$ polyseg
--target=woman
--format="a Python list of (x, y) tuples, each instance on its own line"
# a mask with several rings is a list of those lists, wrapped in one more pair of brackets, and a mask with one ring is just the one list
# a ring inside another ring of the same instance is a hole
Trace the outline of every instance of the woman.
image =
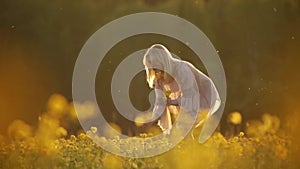
[[(155, 89), (156, 98), (153, 112), (154, 118), (158, 119), (158, 124), (165, 134), (169, 134), (173, 124), (172, 119), (176, 119), (180, 112), (183, 112), (183, 114), (188, 115), (194, 118), (198, 116), (199, 118), (198, 112), (204, 112), (205, 109), (209, 116), (216, 112), (220, 105), (221, 101), (218, 93), (212, 81), (203, 73), (195, 68), (191, 63), (173, 58), (167, 48), (160, 44), (155, 44), (150, 47), (145, 54), (143, 60), (147, 76), (147, 81), (150, 87)], [(204, 119), (201, 119), (196, 121), (195, 127), (198, 127), (202, 123)]]

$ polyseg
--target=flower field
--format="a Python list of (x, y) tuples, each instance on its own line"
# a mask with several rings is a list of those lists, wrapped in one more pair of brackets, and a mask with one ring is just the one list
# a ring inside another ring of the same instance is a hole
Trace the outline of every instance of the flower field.
[[(216, 132), (206, 143), (200, 144), (189, 136), (177, 145), (171, 150), (158, 156), (146, 158), (128, 158), (117, 156), (106, 151), (97, 145), (84, 133), (67, 136), (67, 130), (60, 126), (60, 119), (65, 117), (63, 111), (65, 111), (64, 106), (70, 106), (61, 95), (55, 95), (50, 98), (48, 108), (48, 112), (41, 116), (37, 127), (33, 127), (20, 120), (13, 122), (9, 128), (9, 139), (3, 136), (0, 137), (0, 168), (7, 169), (13, 168), (14, 169), (63, 169), (68, 168), (75, 169), (88, 169), (97, 168), (117, 169), (121, 168), (128, 169), (183, 169), (181, 168), (192, 169), (202, 168), (209, 169), (278, 169), (284, 168), (293, 169), (298, 169), (300, 165), (297, 159), (299, 152), (299, 139), (296, 128), (300, 125), (296, 123), (292, 126), (286, 125), (281, 125), (287, 127), (280, 127), (280, 120), (275, 116), (264, 114), (260, 120), (248, 122), (246, 130), (227, 140), (220, 132)], [(111, 139), (102, 137), (101, 140), (110, 146), (117, 146), (121, 144), (130, 144), (135, 137), (127, 139), (121, 139), (116, 137)], [(160, 140), (160, 143), (150, 143), (158, 146), (169, 143), (164, 140)], [(150, 137), (152, 133), (145, 133), (139, 137)]]

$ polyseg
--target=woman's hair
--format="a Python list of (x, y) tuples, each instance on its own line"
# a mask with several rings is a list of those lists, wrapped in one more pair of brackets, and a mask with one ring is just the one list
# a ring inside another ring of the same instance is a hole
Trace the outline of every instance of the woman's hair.
[(173, 70), (173, 59), (172, 55), (166, 47), (160, 44), (154, 44), (149, 48), (145, 54), (143, 59), (143, 63), (145, 66), (147, 77), (147, 81), (150, 87), (153, 88), (154, 83), (154, 79), (155, 75), (153, 72), (149, 72), (149, 69), (157, 69), (161, 70), (165, 72), (164, 76), (168, 76), (167, 75), (166, 73), (171, 74)]

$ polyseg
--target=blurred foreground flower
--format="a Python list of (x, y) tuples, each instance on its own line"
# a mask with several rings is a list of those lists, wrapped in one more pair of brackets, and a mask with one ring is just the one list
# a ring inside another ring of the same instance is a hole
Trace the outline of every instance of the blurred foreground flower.
[(134, 121), (136, 125), (137, 126), (141, 126), (148, 122), (150, 122), (151, 118), (152, 120), (153, 114), (152, 112), (147, 112), (149, 113), (142, 113), (136, 116), (135, 121)]
[(242, 117), (240, 113), (238, 112), (233, 112), (229, 114), (227, 118), (227, 120), (228, 122), (233, 124), (236, 125), (241, 124), (242, 120)]
[(103, 128), (103, 135), (104, 137), (112, 139), (116, 137), (115, 136), (118, 134), (116, 133), (120, 133), (122, 132), (121, 129), (117, 124), (113, 123), (110, 123), (106, 124)]
[(240, 112), (234, 112), (230, 113), (227, 117), (227, 128), (228, 128), (225, 133), (225, 137), (228, 139), (238, 135), (241, 131), (242, 129), (241, 125), (242, 121), (242, 116)]
[(262, 121), (250, 121), (246, 123), (246, 134), (251, 137), (258, 136), (262, 136), (266, 134), (267, 133), (275, 134), (279, 129), (280, 125), (280, 121), (278, 117), (270, 115), (271, 114), (264, 114), (262, 117)]
[(54, 94), (52, 95), (51, 95), (48, 101), (47, 106), (47, 110), (48, 114), (54, 117), (55, 118), (60, 118), (65, 114), (67, 113), (69, 107), (67, 99), (63, 96), (59, 94)]
[(23, 121), (21, 120), (15, 120), (9, 125), (8, 129), (8, 133), (11, 140), (12, 139), (14, 141), (24, 141), (28, 139), (28, 138), (33, 136), (33, 131), (32, 127)]
[(81, 119), (88, 119), (93, 118), (95, 117), (97, 112), (96, 111), (96, 107), (95, 103), (88, 101), (81, 103), (77, 102), (73, 102), (73, 107), (71, 112), (73, 116), (76, 116), (77, 113), (77, 116)]

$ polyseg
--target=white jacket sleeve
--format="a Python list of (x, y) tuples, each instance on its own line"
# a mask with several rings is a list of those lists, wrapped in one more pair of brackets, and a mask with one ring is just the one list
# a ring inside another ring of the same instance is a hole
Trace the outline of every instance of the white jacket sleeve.
[(160, 117), (161, 117), (165, 110), (166, 105), (165, 94), (163, 90), (156, 84), (155, 89), (154, 88), (155, 92), (156, 99), (155, 97), (155, 102), (153, 110), (153, 115), (154, 117), (152, 118), (156, 119)]

